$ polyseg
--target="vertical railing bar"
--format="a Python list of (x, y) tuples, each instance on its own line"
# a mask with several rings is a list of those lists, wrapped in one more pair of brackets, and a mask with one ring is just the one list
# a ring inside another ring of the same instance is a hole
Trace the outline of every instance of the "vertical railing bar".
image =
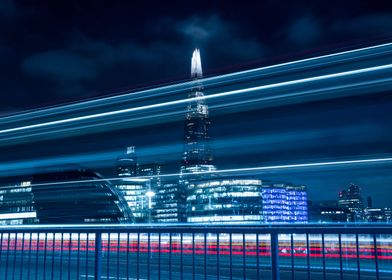
[[(31, 249), (32, 245), (31, 247), (32, 243), (31, 245), (32, 241), (32, 232), (30, 232), (29, 237), (29, 246), (28, 261), (27, 277), (27, 279), (30, 279), (30, 271), (31, 255)], [(2, 240), (1, 241), (2, 243)]]
[(72, 241), (72, 233), (69, 233), (68, 254), (68, 280), (72, 279), (71, 278), (70, 275), (71, 277), (71, 257)]
[(292, 280), (296, 279), (295, 278), (294, 261), (294, 235), (292, 232), (291, 237), (291, 268)]
[(325, 251), (325, 234), (323, 233), (321, 234), (322, 240), (322, 256), (323, 272), (323, 279), (326, 280), (326, 268)]
[(308, 280), (310, 280), (311, 276), (310, 269), (310, 248), (309, 235), (310, 234), (306, 233), (306, 239), (307, 255), (307, 274)]
[(158, 241), (159, 245), (158, 243), (158, 279), (160, 280), (161, 278), (161, 234), (159, 231)]
[(246, 249), (246, 242), (245, 233), (243, 233), (243, 279), (245, 280), (246, 278), (246, 255), (245, 257)]
[(270, 234), (271, 259), (272, 273), (272, 279), (275, 280), (276, 280), (280, 279), (279, 266), (279, 247), (278, 249), (279, 244), (278, 233), (274, 233), (276, 232)]
[(140, 258), (139, 260), (140, 250), (140, 227), (137, 233), (137, 253), (136, 251), (137, 255), (137, 265), (136, 267), (137, 271), (136, 275), (137, 273), (137, 277), (136, 277), (137, 279), (141, 278), (139, 276), (139, 264)]
[(43, 280), (47, 279), (46, 278), (46, 266), (47, 250), (47, 234), (49, 233), (45, 232), (44, 247), (44, 258), (43, 273)]
[(180, 250), (180, 278), (183, 279), (183, 234), (181, 231), (180, 236), (180, 247), (181, 245)]
[(37, 233), (36, 249), (36, 260), (35, 275), (35, 279), (38, 280), (38, 261), (39, 251), (39, 247), (40, 233)]
[(14, 280), (15, 279), (16, 259), (17, 249), (18, 237), (18, 233), (15, 233), (14, 249), (13, 267), (12, 279)]
[(77, 252), (77, 279), (79, 279), (80, 267), (80, 232), (78, 232), (78, 236), (77, 243), (78, 241)]
[(111, 242), (111, 232), (108, 232), (107, 235), (108, 236), (107, 239), (107, 265), (106, 269), (107, 279), (110, 279), (110, 258)]
[(60, 280), (62, 279), (62, 273), (63, 261), (62, 263), (63, 256), (63, 252), (64, 238), (64, 234), (62, 231), (61, 235), (60, 250), (60, 271), (59, 269), (60, 275)]
[(169, 236), (169, 279), (172, 279), (172, 234), (170, 231)]
[(1, 262), (2, 255), (3, 249), (3, 237), (4, 233), (1, 233), (0, 244), (0, 264)]
[(7, 245), (6, 260), (5, 276), (5, 279), (8, 279), (8, 270), (9, 264), (8, 266), (9, 257), (10, 241), (10, 234), (12, 233), (7, 233), (8, 237), (7, 238)]
[(338, 236), (339, 246), (339, 256), (340, 272), (340, 279), (343, 280), (343, 266), (342, 257), (343, 259), (342, 248), (341, 235), (339, 232)]
[(376, 279), (379, 280), (379, 272), (378, 255), (378, 250), (376, 234), (373, 234), (373, 241), (374, 247), (373, 245), (374, 251), (375, 262), (376, 274)]
[(217, 245), (217, 279), (219, 280), (220, 276), (220, 232), (218, 232), (217, 235), (217, 243), (216, 241)]
[(184, 278), (183, 271), (183, 261), (182, 259), (183, 255), (182, 257), (183, 251), (182, 253), (183, 242), (182, 231), (180, 234), (180, 276), (182, 280)]
[(232, 260), (232, 234), (230, 231), (229, 238), (229, 248), (230, 254), (229, 252), (230, 260), (229, 258), (230, 264), (230, 279), (233, 279), (232, 266), (233, 265)]
[(127, 278), (129, 278), (129, 246), (130, 248), (129, 243), (130, 243), (129, 239), (130, 241), (129, 236), (130, 234), (131, 233), (127, 232), (127, 256), (126, 260), (127, 268)]
[(94, 256), (95, 254), (94, 263), (94, 272), (95, 280), (101, 280), (102, 266), (102, 232), (96, 232), (95, 235), (95, 249)]
[(51, 270), (51, 279), (53, 280), (54, 278), (54, 264), (55, 256), (54, 258), (55, 254), (55, 243), (56, 245), (55, 235), (56, 235), (53, 231), (52, 247), (52, 255)]
[(192, 236), (192, 274), (193, 278), (191, 279), (195, 280), (195, 234), (193, 231)]
[(356, 238), (356, 250), (357, 266), (357, 276), (358, 280), (360, 280), (361, 277), (360, 272), (360, 262), (359, 245), (359, 234), (357, 234), (359, 233), (355, 234)]
[(85, 267), (86, 271), (85, 269), (86, 276), (86, 279), (88, 279), (88, 269), (89, 249), (90, 248), (89, 243), (89, 237), (90, 233), (87, 233), (86, 238), (86, 244), (85, 249), (86, 247), (86, 265), (85, 263), (86, 269)]
[(260, 279), (260, 265), (259, 261), (260, 263), (259, 257), (260, 259), (259, 243), (259, 233), (256, 233), (256, 253), (257, 261), (256, 259), (257, 275), (257, 279)]
[(205, 280), (207, 280), (207, 235), (205, 231), (204, 233), (204, 268)]
[(148, 256), (147, 263), (147, 279), (150, 279), (150, 259), (151, 255), (150, 250), (151, 250), (150, 243), (150, 232), (148, 232), (148, 238), (147, 236), (148, 240), (147, 239), (148, 245), (147, 243), (148, 247), (148, 253), (147, 256), (148, 254), (147, 258)]
[(20, 280), (22, 280), (23, 273), (23, 269), (24, 255), (25, 238), (25, 232), (23, 232), (22, 237), (22, 242), (21, 257), (20, 273)]
[(117, 247), (117, 279), (121, 278), (120, 277), (120, 232), (116, 233), (118, 234)]

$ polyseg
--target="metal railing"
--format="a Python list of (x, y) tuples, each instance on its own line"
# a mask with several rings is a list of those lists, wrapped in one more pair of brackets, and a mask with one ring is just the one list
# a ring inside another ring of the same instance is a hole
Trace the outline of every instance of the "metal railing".
[(392, 225), (356, 225), (342, 224), (320, 225), (273, 225), (269, 226), (255, 225), (191, 225), (187, 224), (175, 225), (101, 225), (0, 227), (0, 279), (7, 279), (311, 279), (379, 279), (392, 276)]

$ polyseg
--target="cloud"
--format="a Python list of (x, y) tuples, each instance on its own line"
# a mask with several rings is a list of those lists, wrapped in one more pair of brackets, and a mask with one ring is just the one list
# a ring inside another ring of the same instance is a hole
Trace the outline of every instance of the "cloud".
[(233, 58), (239, 62), (244, 62), (240, 60), (247, 60), (258, 59), (265, 54), (265, 48), (257, 38), (258, 37), (251, 36), (245, 32), (241, 32), (242, 26), (240, 23), (227, 21), (216, 15), (203, 16), (205, 17), (194, 16), (182, 21), (174, 22), (174, 30), (184, 37), (186, 41), (192, 42), (196, 45), (200, 45), (205, 46), (208, 50), (213, 52), (211, 55), (225, 56)]
[(338, 20), (334, 22), (331, 26), (330, 34), (343, 34), (349, 36), (362, 36), (360, 37), (378, 36), (387, 34), (392, 35), (392, 17), (391, 13), (374, 13), (372, 14), (367, 14), (355, 17), (349, 20), (345, 19)]
[(22, 64), (22, 68), (25, 73), (34, 77), (44, 78), (48, 78), (61, 83), (78, 82), (76, 81), (90, 80), (95, 78), (97, 74), (96, 66), (93, 60), (72, 52), (64, 50), (53, 50), (34, 54), (26, 59)]
[(313, 16), (307, 15), (294, 20), (289, 27), (287, 36), (290, 41), (295, 44), (299, 46), (306, 46), (316, 42), (321, 38), (321, 34), (322, 32), (321, 27), (318, 21)]

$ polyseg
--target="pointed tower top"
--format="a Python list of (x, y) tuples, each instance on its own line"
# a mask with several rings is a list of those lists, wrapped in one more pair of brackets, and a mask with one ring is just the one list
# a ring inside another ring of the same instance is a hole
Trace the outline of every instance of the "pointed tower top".
[(202, 69), (201, 62), (200, 53), (199, 49), (196, 48), (193, 53), (192, 57), (191, 66), (191, 77), (194, 78), (202, 78)]

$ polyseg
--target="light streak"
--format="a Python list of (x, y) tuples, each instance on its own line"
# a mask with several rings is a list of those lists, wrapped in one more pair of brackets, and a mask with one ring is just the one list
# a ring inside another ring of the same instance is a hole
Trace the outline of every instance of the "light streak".
[[(172, 93), (177, 91), (181, 91), (181, 87), (187, 88), (193, 83), (190, 81), (183, 83), (165, 86), (157, 88), (143, 90), (112, 96), (86, 101), (80, 102), (76, 104), (65, 105), (42, 109), (38, 111), (34, 110), (27, 111), (16, 115), (5, 116), (0, 119), (0, 121), (17, 118), (24, 116), (35, 115), (38, 113), (44, 114), (45, 112), (49, 114), (51, 111), (64, 110), (70, 112), (73, 108), (71, 107), (79, 108), (77, 107), (93, 106), (98, 103), (108, 104), (114, 100), (121, 100), (137, 95), (143, 95), (152, 94), (156, 95), (158, 90), (163, 91), (168, 91), (165, 93)], [(340, 56), (355, 55), (355, 58), (361, 57), (360, 53), (384, 48), (392, 46), (392, 42), (378, 45), (340, 52), (324, 55), (298, 60), (273, 65), (265, 66), (253, 69), (241, 71), (233, 73), (215, 76), (209, 78), (205, 78), (201, 80), (206, 87), (208, 83), (212, 83), (215, 81), (225, 79), (232, 79), (238, 76), (279, 68), (310, 62), (338, 57)], [(379, 50), (376, 54), (381, 54)], [(364, 55), (369, 57), (369, 54)], [(344, 60), (350, 59), (348, 57)], [(302, 68), (296, 68), (297, 70)]]
[[(276, 170), (283, 170), (300, 168), (323, 167), (335, 166), (352, 165), (363, 164), (392, 163), (392, 157), (386, 157), (384, 158), (362, 159), (352, 160), (332, 161), (324, 162), (302, 163), (297, 164), (277, 165), (268, 166), (250, 167), (231, 169), (224, 169), (215, 171), (197, 172), (191, 174), (191, 175), (206, 174), (228, 174), (232, 173), (236, 174), (240, 173), (257, 172)], [(97, 182), (105, 182), (118, 181), (120, 185), (122, 181), (123, 182), (128, 184), (132, 182), (141, 183), (150, 179), (155, 178), (165, 178), (178, 177), (182, 175), (185, 176), (188, 174), (174, 173), (166, 174), (146, 176), (124, 177), (120, 177), (99, 179), (85, 180), (67, 181), (44, 183), (31, 184), (30, 187), (39, 186), (65, 185), (70, 184), (88, 183)], [(2, 186), (2, 189), (6, 189), (6, 186)], [(12, 186), (13, 189), (16, 186)]]
[(383, 70), (392, 69), (392, 64), (387, 64), (379, 66), (360, 69), (336, 73), (324, 75), (277, 83), (230, 91), (212, 94), (207, 96), (183, 99), (156, 104), (154, 104), (132, 108), (117, 110), (108, 112), (100, 113), (77, 117), (47, 122), (0, 130), (0, 134), (4, 134), (12, 132), (16, 132), (26, 130), (70, 123), (117, 115), (127, 113), (131, 113), (140, 111), (172, 106), (200, 100), (207, 100), (226, 97), (246, 93), (287, 86), (289, 86), (318, 81), (344, 77), (361, 74)]

